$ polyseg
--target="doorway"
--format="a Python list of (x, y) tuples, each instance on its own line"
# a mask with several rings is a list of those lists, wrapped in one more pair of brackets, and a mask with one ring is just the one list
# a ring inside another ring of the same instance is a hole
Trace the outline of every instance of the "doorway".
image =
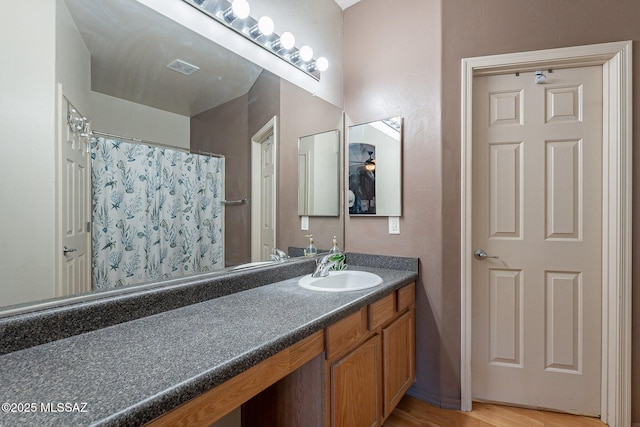
[(91, 178), (89, 152), (88, 123), (84, 117), (72, 104), (63, 93), (61, 84), (57, 84), (58, 133), (57, 138), (57, 182), (56, 263), (56, 283), (55, 296), (60, 297), (91, 291), (91, 249), (90, 216)]
[(268, 261), (276, 246), (277, 192), (277, 153), (278, 143), (277, 116), (273, 116), (251, 139), (251, 248), (251, 262)]
[(631, 67), (630, 61), (631, 41), (596, 45), (463, 59), (462, 116), (462, 140), (461, 171), (462, 175), (461, 204), (461, 278), (461, 345), (462, 349), (461, 372), (462, 410), (471, 410), (472, 392), (472, 285), (473, 240), (472, 201), (472, 170), (473, 88), (475, 76), (588, 66), (601, 66), (604, 100), (602, 183), (603, 193), (601, 263), (602, 273), (601, 402), (600, 411), (602, 420), (612, 426), (627, 426), (630, 422), (630, 351), (631, 233), (631, 96), (630, 89)]
[(473, 320), (472, 367), (474, 401), (495, 402), (593, 416), (600, 416), (601, 323), (602, 123), (602, 66), (582, 67), (473, 77), (473, 234), (474, 260), (472, 264), (473, 284), (472, 313)]

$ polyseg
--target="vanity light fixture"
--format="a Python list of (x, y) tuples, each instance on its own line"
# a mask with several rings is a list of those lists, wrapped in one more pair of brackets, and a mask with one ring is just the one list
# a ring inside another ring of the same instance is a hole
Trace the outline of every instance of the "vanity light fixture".
[(322, 72), (327, 70), (329, 66), (329, 63), (327, 59), (323, 57), (319, 57), (318, 59), (307, 66), (307, 71), (312, 72), (317, 71)]
[(302, 61), (306, 63), (310, 61), (313, 57), (313, 51), (311, 47), (304, 45), (295, 53), (289, 56), (289, 60), (293, 63), (296, 63)]
[(275, 28), (273, 20), (267, 16), (263, 16), (257, 21), (250, 16), (250, 7), (247, 0), (182, 0), (207, 15), (211, 18), (233, 30), (241, 35), (317, 80), (320, 80), (320, 74), (328, 69), (329, 63), (327, 59), (323, 57), (313, 58), (313, 49), (305, 45), (299, 49), (295, 47), (295, 36), (289, 32), (285, 32), (280, 35), (274, 32)]
[(222, 17), (227, 23), (231, 23), (237, 19), (244, 20), (249, 16), (250, 12), (250, 8), (249, 3), (245, 0), (233, 0), (231, 6), (222, 13)]
[(249, 35), (252, 39), (256, 39), (262, 36), (269, 36), (273, 34), (275, 29), (274, 22), (270, 17), (266, 16), (262, 16), (258, 21), (256, 25), (255, 25), (248, 31)]
[(305, 62), (309, 62), (313, 57), (313, 52), (312, 48), (306, 45), (305, 45), (300, 48), (299, 53), (300, 59)]
[(401, 130), (401, 118), (399, 117), (391, 117), (393, 118), (384, 119), (381, 121), (390, 127), (395, 131), (399, 133)]
[(271, 44), (271, 47), (274, 52), (280, 52), (284, 50), (287, 51), (291, 50), (295, 45), (295, 37), (292, 33), (288, 32), (284, 32), (276, 41)]

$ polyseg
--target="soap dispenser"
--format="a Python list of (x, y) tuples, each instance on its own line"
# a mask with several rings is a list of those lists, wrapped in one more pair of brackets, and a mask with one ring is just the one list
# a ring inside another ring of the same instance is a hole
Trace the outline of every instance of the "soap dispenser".
[(329, 252), (331, 254), (341, 253), (341, 252), (337, 244), (337, 240), (336, 236), (333, 236), (333, 240), (332, 247)]
[(309, 238), (309, 244), (307, 248), (305, 248), (304, 253), (305, 256), (314, 256), (317, 254), (317, 250), (314, 244), (313, 236), (312, 234), (304, 236)]
[(330, 268), (330, 270), (341, 271), (339, 270), (344, 270), (347, 268), (346, 259), (346, 255), (343, 253), (341, 251), (337, 244), (337, 240), (336, 236), (333, 236), (333, 244), (331, 250), (330, 248), (329, 260), (335, 263)]

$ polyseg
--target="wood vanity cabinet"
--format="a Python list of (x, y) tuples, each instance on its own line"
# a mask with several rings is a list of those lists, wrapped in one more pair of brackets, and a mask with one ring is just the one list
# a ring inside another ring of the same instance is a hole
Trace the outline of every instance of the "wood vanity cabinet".
[(383, 330), (382, 338), (384, 367), (383, 368), (383, 383), (384, 387), (383, 392), (384, 399), (383, 404), (384, 414), (384, 418), (388, 417), (415, 379), (415, 366), (414, 311), (407, 312)]
[(333, 427), (380, 426), (392, 411), (415, 379), (415, 317), (414, 312), (415, 284), (412, 283), (330, 326), (325, 330), (327, 369), (326, 392), (327, 396), (326, 425)]
[(153, 426), (208, 426), (242, 404), (242, 425), (251, 427), (296, 426), (359, 427), (381, 426), (415, 379), (415, 317), (414, 312), (415, 282), (396, 291), (289, 347), (150, 423)]
[(331, 380), (330, 402), (331, 418), (331, 426), (376, 426), (381, 424), (380, 415), (380, 392), (381, 366), (380, 335), (376, 334), (364, 343), (340, 359), (331, 363), (330, 370)]

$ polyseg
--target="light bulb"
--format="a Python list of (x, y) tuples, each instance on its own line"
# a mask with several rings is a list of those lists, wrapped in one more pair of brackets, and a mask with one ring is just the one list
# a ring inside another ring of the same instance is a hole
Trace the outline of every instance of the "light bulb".
[(295, 38), (293, 34), (289, 32), (284, 32), (280, 37), (280, 44), (283, 49), (288, 50), (294, 47), (295, 43)]
[(319, 57), (316, 61), (316, 69), (321, 72), (323, 72), (327, 70), (329, 66), (329, 61), (324, 57)]
[(270, 17), (266, 16), (262, 16), (258, 21), (258, 28), (261, 34), (265, 36), (268, 36), (274, 33), (274, 23), (272, 19)]
[(239, 19), (244, 19), (248, 17), (250, 13), (250, 8), (249, 3), (245, 0), (233, 0), (231, 8), (235, 16)]
[(313, 56), (313, 52), (312, 48), (306, 45), (305, 45), (300, 48), (299, 53), (300, 59), (305, 62), (307, 62), (311, 60)]

